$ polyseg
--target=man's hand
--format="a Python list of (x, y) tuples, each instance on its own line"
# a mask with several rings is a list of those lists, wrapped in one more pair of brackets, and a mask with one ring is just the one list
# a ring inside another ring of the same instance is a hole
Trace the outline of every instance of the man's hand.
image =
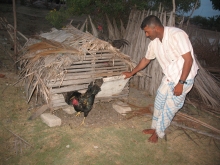
[(142, 57), (142, 59), (136, 67), (130, 72), (123, 72), (122, 74), (126, 75), (125, 76), (125, 80), (127, 78), (130, 78), (131, 77), (139, 71), (143, 69), (144, 68), (149, 64), (150, 60), (149, 60), (144, 57), (143, 59)]
[(131, 72), (125, 72), (121, 73), (126, 76), (125, 77), (124, 79), (125, 79), (129, 78), (133, 76)]
[(178, 83), (174, 88), (174, 92), (173, 90), (175, 96), (180, 96), (182, 94), (183, 90), (183, 84)]

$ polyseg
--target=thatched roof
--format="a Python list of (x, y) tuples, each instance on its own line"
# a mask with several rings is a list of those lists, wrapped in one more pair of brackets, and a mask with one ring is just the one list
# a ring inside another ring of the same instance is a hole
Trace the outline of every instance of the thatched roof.
[(50, 32), (39, 35), (29, 39), (19, 54), (19, 62), (21, 70), (20, 75), (21, 79), (24, 79), (27, 85), (26, 90), (28, 101), (30, 100), (34, 91), (36, 91), (42, 95), (47, 102), (48, 98), (48, 93), (47, 84), (51, 79), (55, 80), (60, 81), (60, 86), (62, 86), (62, 81), (68, 71), (68, 67), (75, 62), (79, 62), (89, 58), (95, 61), (97, 57), (105, 57), (111, 55), (111, 59), (114, 66), (114, 61), (117, 57), (127, 65), (128, 69), (132, 69), (134, 67), (134, 63), (130, 59), (130, 57), (122, 53), (117, 49), (116, 49), (110, 44), (95, 37), (89, 33), (85, 33), (81, 31), (70, 25), (65, 28), (61, 30), (54, 29)]

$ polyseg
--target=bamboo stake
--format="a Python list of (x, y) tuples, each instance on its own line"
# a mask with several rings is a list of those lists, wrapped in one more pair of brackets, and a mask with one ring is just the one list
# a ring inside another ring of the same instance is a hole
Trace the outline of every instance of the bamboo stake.
[(110, 20), (109, 21), (109, 17), (106, 15), (107, 24), (108, 30), (108, 34), (109, 34), (108, 38), (111, 40), (113, 40), (117, 37), (115, 35), (113, 26)]
[(80, 31), (84, 31), (87, 20), (87, 17), (80, 29)]
[(115, 18), (113, 18), (113, 22), (114, 32), (115, 39), (120, 39), (121, 37), (122, 39), (121, 34), (117, 26), (117, 24)]
[(92, 28), (92, 34), (96, 37), (98, 37), (98, 32), (94, 24), (93, 23), (91, 18), (89, 14), (88, 18), (89, 16), (89, 20)]

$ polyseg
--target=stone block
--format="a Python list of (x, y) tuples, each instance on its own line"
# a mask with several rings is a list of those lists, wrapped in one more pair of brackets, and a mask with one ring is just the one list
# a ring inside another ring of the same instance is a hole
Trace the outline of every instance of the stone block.
[(49, 126), (50, 127), (60, 126), (61, 124), (61, 119), (58, 117), (50, 113), (44, 113), (40, 116), (42, 120), (42, 122), (43, 122)]
[(131, 109), (128, 104), (125, 103), (120, 101), (118, 101), (112, 104), (112, 105), (115, 110), (119, 113), (123, 115), (127, 115), (124, 113), (131, 111)]
[(70, 115), (75, 113), (76, 112), (73, 106), (66, 106), (62, 108), (64, 112), (65, 111), (68, 115), (69, 113)]

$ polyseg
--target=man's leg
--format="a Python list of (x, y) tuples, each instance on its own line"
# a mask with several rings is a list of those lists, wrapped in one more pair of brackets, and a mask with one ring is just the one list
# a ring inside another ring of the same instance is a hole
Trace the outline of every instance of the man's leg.
[(174, 96), (173, 93), (173, 88), (174, 88), (172, 83), (167, 84), (163, 84), (163, 81), (161, 84), (158, 90), (156, 98), (155, 97), (154, 111), (151, 129), (148, 129), (141, 131), (145, 134), (151, 134), (151, 136), (148, 141), (155, 143), (158, 141), (158, 137), (163, 138), (165, 129), (169, 126), (175, 114), (183, 105), (186, 95), (190, 90), (191, 89), (193, 84), (193, 80), (191, 80), (184, 86), (184, 90), (182, 95), (180, 96)]
[(156, 133), (158, 136), (158, 137), (162, 138), (164, 137), (166, 128), (169, 126), (178, 110), (181, 109), (184, 103), (186, 95), (191, 89), (193, 85), (194, 80), (188, 80), (186, 85), (185, 83), (184, 86), (182, 95), (178, 96), (173, 95), (173, 93), (174, 83), (170, 82), (167, 84), (169, 87), (168, 91), (167, 89), (167, 94), (165, 104), (163, 108), (162, 112), (158, 118), (156, 125)]
[(156, 133), (156, 130), (154, 129), (146, 129), (142, 131), (144, 134), (151, 134), (150, 138), (148, 140), (149, 142), (156, 143), (158, 141), (158, 137)]
[(163, 110), (165, 103), (167, 95), (167, 91), (169, 88), (167, 85), (162, 82), (161, 83), (161, 84), (159, 88), (158, 89), (154, 104), (154, 111), (152, 121), (151, 129), (146, 129), (142, 131), (142, 133), (147, 134), (151, 134), (151, 136), (148, 140), (150, 141), (148, 142), (156, 143), (158, 140), (158, 136), (156, 132), (156, 128), (159, 116), (160, 116)]

